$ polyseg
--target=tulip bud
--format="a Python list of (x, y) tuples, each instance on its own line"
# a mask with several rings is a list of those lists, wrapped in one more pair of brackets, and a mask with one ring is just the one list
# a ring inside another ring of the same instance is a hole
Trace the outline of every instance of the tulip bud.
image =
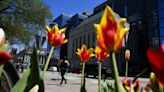
[(39, 88), (38, 84), (34, 86), (29, 92), (38, 92)]
[(125, 52), (125, 59), (127, 62), (130, 58), (130, 50), (127, 49)]
[(3, 29), (1, 27), (0, 30), (0, 47), (4, 44), (5, 40), (5, 34)]
[(149, 92), (150, 91), (151, 83), (152, 82), (148, 82), (147, 86), (141, 91), (144, 92)]
[(161, 83), (159, 83), (156, 79), (156, 77), (154, 73), (152, 72), (151, 71), (150, 76), (151, 88), (153, 91), (154, 92), (162, 92), (163, 86), (162, 87)]

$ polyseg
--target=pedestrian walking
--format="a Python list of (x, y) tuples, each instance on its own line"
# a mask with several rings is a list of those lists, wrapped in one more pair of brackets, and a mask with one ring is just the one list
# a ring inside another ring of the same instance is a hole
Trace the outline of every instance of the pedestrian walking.
[(60, 60), (59, 65), (61, 69), (61, 75), (62, 79), (60, 85), (64, 82), (62, 81), (65, 80), (65, 85), (67, 82), (67, 81), (64, 77), (64, 76), (66, 72), (67, 66), (69, 66), (69, 63), (67, 59), (66, 60), (66, 56), (64, 56), (63, 59)]
[(18, 60), (15, 65), (17, 70), (18, 72), (19, 70), (19, 68), (20, 64)]
[(21, 73), (24, 73), (24, 69), (25, 67), (24, 60), (21, 65)]

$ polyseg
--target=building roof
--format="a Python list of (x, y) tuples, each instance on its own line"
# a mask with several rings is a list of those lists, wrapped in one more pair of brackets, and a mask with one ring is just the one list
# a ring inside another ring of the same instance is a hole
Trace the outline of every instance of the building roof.
[[(98, 18), (102, 17), (104, 11), (102, 11), (86, 19), (80, 23), (77, 27), (77, 28), (84, 25), (85, 24), (86, 24)], [(121, 18), (118, 14), (114, 12), (115, 17), (119, 19)]]
[(103, 3), (94, 8), (94, 12), (107, 5), (108, 4), (109, 4), (115, 1), (116, 0), (108, 0)]

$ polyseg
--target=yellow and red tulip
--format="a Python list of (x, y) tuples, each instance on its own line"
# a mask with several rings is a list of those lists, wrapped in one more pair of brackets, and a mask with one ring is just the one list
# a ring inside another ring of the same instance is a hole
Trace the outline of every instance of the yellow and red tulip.
[(90, 48), (88, 51), (85, 45), (83, 44), (82, 48), (80, 50), (78, 47), (77, 51), (79, 51), (75, 53), (79, 56), (79, 57), (82, 62), (87, 62), (91, 57), (95, 56), (93, 53), (93, 48)]
[(111, 8), (107, 5), (104, 11), (104, 13), (101, 19), (101, 20), (100, 24), (94, 24), (94, 26), (96, 30), (97, 36), (97, 40), (99, 45), (102, 50), (108, 53), (114, 52), (118, 52), (121, 49), (122, 45), (122, 40), (124, 36), (129, 30), (129, 28), (122, 28), (126, 21), (126, 18), (121, 18), (120, 21), (119, 25), (117, 25), (117, 22), (113, 12)]
[(110, 57), (108, 56), (110, 55), (105, 52), (101, 50), (99, 46), (96, 46), (95, 50), (94, 50), (97, 56), (97, 58), (99, 61), (103, 61), (108, 57)]
[(130, 58), (130, 50), (126, 50), (125, 53), (125, 59), (127, 62)]
[(5, 40), (5, 34), (3, 29), (1, 27), (0, 30), (0, 47), (4, 44)]
[(122, 80), (123, 86), (127, 92), (134, 92), (134, 88), (133, 85), (132, 80), (128, 78), (125, 78)]
[(164, 78), (163, 80), (164, 76), (164, 73), (163, 75), (164, 69), (164, 44), (163, 44), (156, 50), (158, 51), (155, 51), (151, 48), (148, 49), (147, 54), (148, 59), (152, 70), (155, 74), (157, 80), (164, 86)]
[(151, 82), (148, 82), (147, 86), (144, 88), (142, 92), (149, 92), (149, 91), (151, 87)]
[(139, 92), (140, 86), (140, 81), (138, 80), (134, 83), (136, 83), (134, 87), (134, 92)]
[(64, 28), (60, 30), (59, 29), (55, 24), (52, 29), (50, 27), (46, 26), (46, 30), (48, 37), (47, 36), (48, 42), (51, 46), (58, 47), (62, 45), (63, 44), (67, 43), (68, 41), (69, 40), (65, 39), (65, 34), (66, 28)]

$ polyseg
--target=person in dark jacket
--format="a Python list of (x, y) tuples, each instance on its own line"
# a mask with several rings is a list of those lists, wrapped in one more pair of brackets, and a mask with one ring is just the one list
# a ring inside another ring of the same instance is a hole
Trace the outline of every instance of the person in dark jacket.
[(67, 81), (64, 77), (64, 76), (66, 72), (67, 66), (69, 66), (69, 63), (67, 59), (66, 60), (66, 56), (64, 56), (63, 59), (60, 60), (59, 65), (61, 69), (61, 75), (62, 79), (60, 85), (64, 82), (62, 81), (65, 80), (65, 85), (67, 82)]

